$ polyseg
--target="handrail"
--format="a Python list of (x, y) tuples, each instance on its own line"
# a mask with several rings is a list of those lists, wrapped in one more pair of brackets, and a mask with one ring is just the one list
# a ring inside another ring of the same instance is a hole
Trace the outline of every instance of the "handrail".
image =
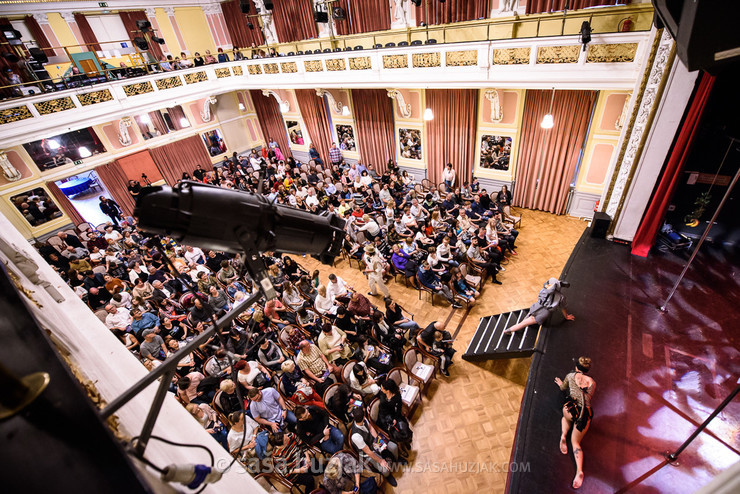
[[(542, 20), (548, 21), (553, 25), (560, 21), (562, 37), (578, 34), (578, 30), (573, 31), (566, 29), (566, 22), (607, 17), (622, 13), (626, 15), (652, 12), (651, 4), (639, 4), (630, 6), (606, 7), (570, 11), (567, 16), (547, 14), (533, 14), (523, 17), (515, 16), (511, 18), (490, 18), (457, 23), (408, 28), (324, 38), (316, 38), (297, 42), (245, 47), (239, 49), (244, 61), (275, 57), (269, 55), (269, 50), (274, 49), (281, 58), (289, 53), (302, 54), (304, 47), (310, 54), (317, 45), (323, 54), (324, 49), (347, 51), (348, 46), (353, 49), (359, 39), (365, 42), (372, 40), (370, 47), (363, 46), (363, 50), (373, 50), (382, 41), (403, 36), (410, 45), (413, 37), (424, 36), (427, 42), (431, 36), (443, 35), (438, 45), (510, 39), (528, 39), (559, 36), (550, 32), (542, 33)], [(18, 100), (37, 94), (24, 94), (22, 88), (29, 90), (34, 87), (41, 93), (49, 93), (159, 73), (175, 72), (179, 69), (167, 70), (163, 69), (163, 64), (172, 64), (175, 58), (189, 61), (190, 67), (179, 67), (185, 69), (193, 68), (195, 56), (173, 57), (173, 61), (150, 61), (140, 65), (108, 68), (79, 74), (78, 80), (71, 80), (73, 76), (34, 80), (0, 87), (0, 95), (6, 93), (2, 101)], [(103, 66), (106, 58), (100, 58), (95, 50), (90, 50), (91, 43), (49, 47), (53, 50), (64, 49), (72, 64), (70, 49), (85, 47), (92, 53), (99, 65)], [(131, 40), (99, 41), (97, 45), (112, 43), (130, 42), (137, 55), (153, 58), (148, 51), (141, 52)], [(511, 37), (496, 36), (493, 28), (510, 26)], [(455, 41), (451, 33), (466, 30), (470, 33), (470, 39)], [(537, 23), (532, 36), (517, 36), (526, 31), (523, 26)], [(619, 32), (620, 21), (616, 23), (614, 30), (596, 30), (593, 32), (604, 34)], [(480, 28), (485, 28), (485, 37), (475, 37)], [(243, 56), (262, 52), (268, 57)], [(233, 54), (233, 49), (223, 51), (229, 55)], [(210, 55), (216, 57), (218, 53)]]

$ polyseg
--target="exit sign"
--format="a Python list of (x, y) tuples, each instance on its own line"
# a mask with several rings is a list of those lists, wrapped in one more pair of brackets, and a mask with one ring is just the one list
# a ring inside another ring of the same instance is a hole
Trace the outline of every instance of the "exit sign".
[(81, 165), (83, 164), (83, 160), (76, 160), (75, 162), (74, 160), (74, 165), (79, 166), (77, 165)]
[(108, 7), (108, 3), (106, 2), (100, 2), (98, 3), (99, 7)]

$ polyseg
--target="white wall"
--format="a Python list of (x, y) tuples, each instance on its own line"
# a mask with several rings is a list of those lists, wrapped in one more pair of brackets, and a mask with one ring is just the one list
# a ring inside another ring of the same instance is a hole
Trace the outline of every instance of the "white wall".
[(127, 33), (122, 20), (118, 14), (113, 15), (108, 15), (86, 16), (89, 24), (100, 44), (102, 50), (109, 51), (117, 50), (123, 53), (131, 53), (135, 52), (130, 41), (127, 41), (128, 48), (122, 48), (121, 43), (102, 43), (105, 41), (111, 41), (130, 40), (134, 35), (130, 33)]

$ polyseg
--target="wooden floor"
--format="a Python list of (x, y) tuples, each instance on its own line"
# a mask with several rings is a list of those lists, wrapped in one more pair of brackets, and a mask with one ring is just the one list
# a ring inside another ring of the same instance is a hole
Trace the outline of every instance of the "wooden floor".
[[(504, 285), (485, 284), (480, 302), (467, 313), (465, 309), (453, 310), (444, 302), (436, 302), (433, 308), (425, 293), (420, 301), (416, 290), (391, 281), (388, 285), (392, 297), (415, 315), (415, 319), (422, 327), (434, 320), (447, 321), (447, 329), (453, 334), (460, 328), (455, 345), (458, 351), (448, 379), (440, 375), (411, 421), (414, 432), (413, 450), (407, 471), (397, 473), (398, 487), (382, 486), (386, 493), (463, 494), (477, 492), (503, 492), (514, 435), (530, 359), (516, 359), (469, 363), (460, 358), (473, 335), (481, 317), (527, 307), (533, 302), (543, 282), (552, 276), (559, 276), (586, 224), (578, 219), (535, 211), (524, 210), (517, 249), (518, 253), (499, 276)], [(338, 260), (334, 270), (309, 257), (297, 260), (307, 269), (320, 269), (322, 283), (326, 282), (328, 274), (334, 272), (359, 291), (365, 294), (368, 290), (366, 279), (353, 262), (351, 270), (345, 260)], [(372, 302), (382, 307), (382, 298), (376, 297)]]

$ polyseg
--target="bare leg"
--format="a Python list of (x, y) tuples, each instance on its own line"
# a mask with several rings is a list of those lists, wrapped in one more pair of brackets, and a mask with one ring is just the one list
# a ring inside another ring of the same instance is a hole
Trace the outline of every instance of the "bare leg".
[(530, 325), (536, 324), (536, 319), (532, 316), (528, 316), (523, 320), (519, 323), (505, 330), (504, 333), (512, 333), (516, 331), (520, 330)]
[(584, 436), (588, 429), (588, 425), (583, 431), (580, 431), (576, 428), (574, 428), (571, 436), (571, 443), (573, 448), (576, 465), (577, 470), (572, 485), (574, 489), (578, 489), (582, 484), (584, 476), (583, 469), (583, 452), (580, 445), (580, 442)]
[(566, 455), (568, 451), (567, 450), (567, 444), (566, 440), (567, 438), (567, 434), (571, 426), (572, 419), (571, 414), (567, 411), (566, 407), (563, 407), (563, 416), (561, 420), (561, 431), (562, 429), (560, 440), (560, 450), (562, 454)]

